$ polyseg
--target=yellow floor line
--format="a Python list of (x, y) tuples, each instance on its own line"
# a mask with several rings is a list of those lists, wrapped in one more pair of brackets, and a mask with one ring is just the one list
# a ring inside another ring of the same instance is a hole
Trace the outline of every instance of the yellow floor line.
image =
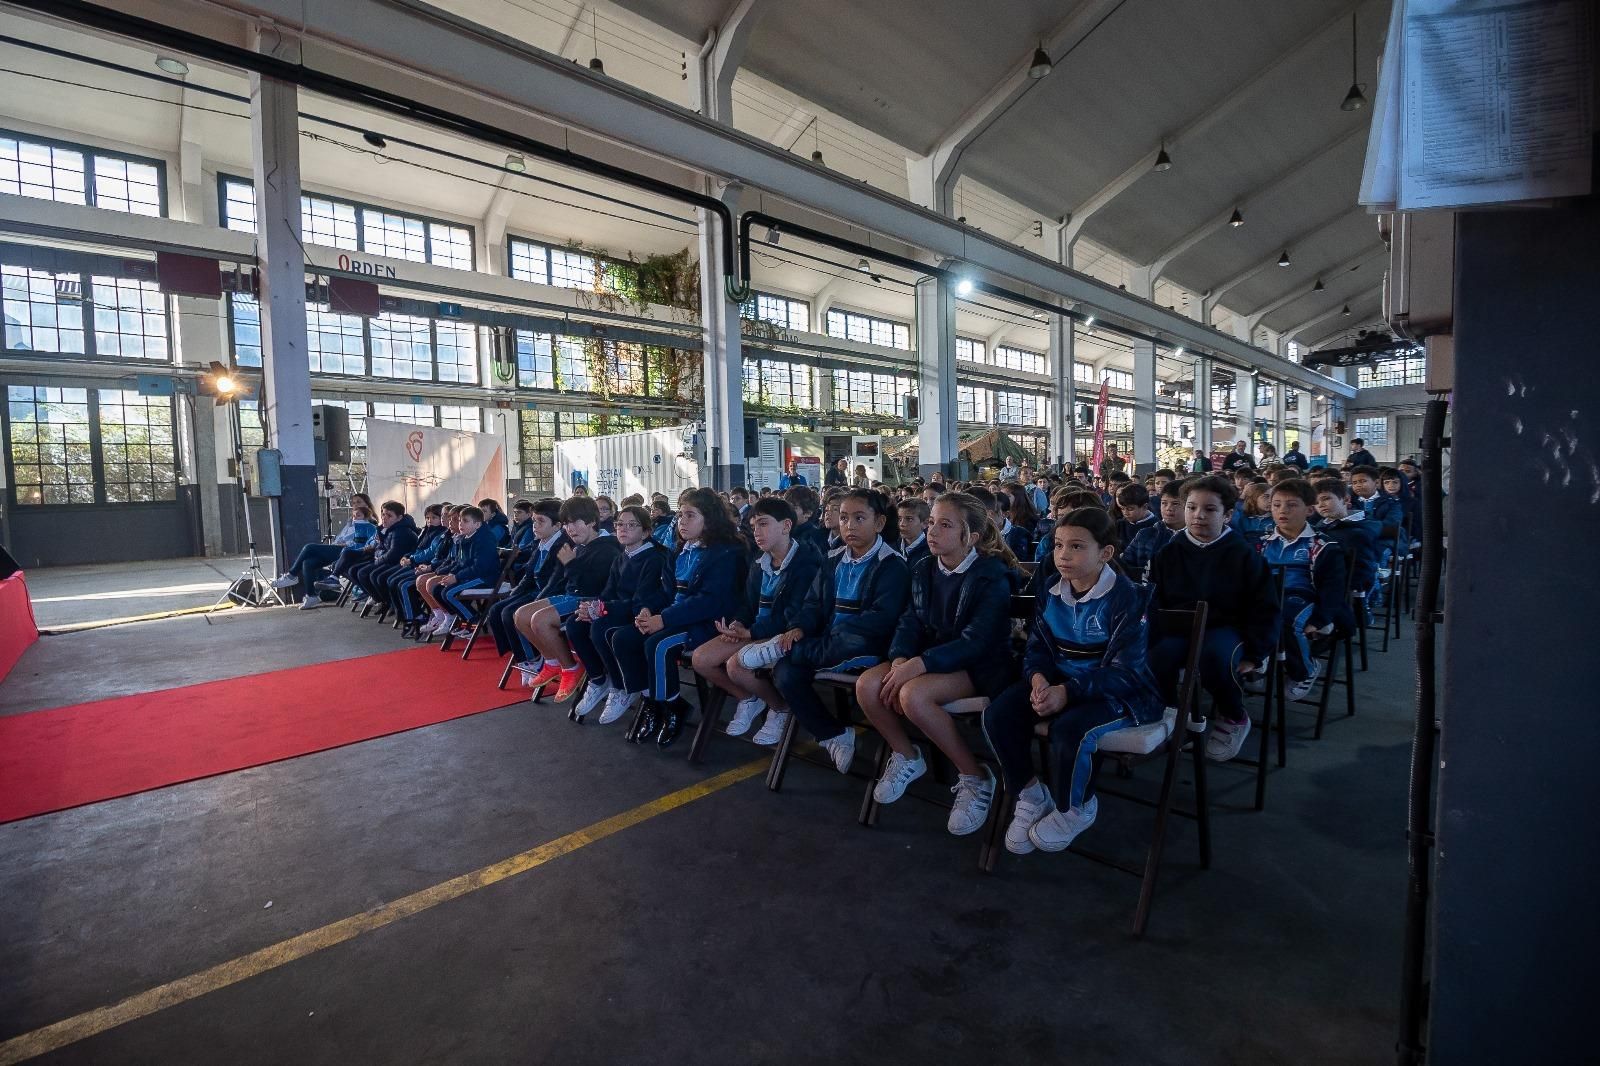
[(41, 635), (55, 635), (130, 623), (158, 620), (189, 615), (212, 613), (235, 609), (232, 604), (190, 607), (132, 616), (126, 616), (75, 623), (70, 623), (45, 627), (40, 629)]
[(762, 758), (706, 779), (513, 856), (368, 910), (140, 993), (112, 1005), (91, 1010), (0, 1043), (0, 1066), (22, 1062), (248, 979), (538, 867), (567, 854), (764, 772), (771, 759)]

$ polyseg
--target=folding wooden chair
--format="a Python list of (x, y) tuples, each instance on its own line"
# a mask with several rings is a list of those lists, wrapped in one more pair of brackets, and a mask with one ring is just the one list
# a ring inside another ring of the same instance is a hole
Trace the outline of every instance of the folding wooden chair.
[[(514, 585), (510, 578), (518, 553), (512, 550), (502, 562), (495, 586), (464, 591), (456, 598), (472, 608), (473, 616), (467, 623), (471, 631), (461, 656), (464, 661), (469, 655), (481, 632), (490, 608), (504, 599), (512, 592)], [(454, 643), (453, 626), (442, 634), (441, 652), (448, 652)]]
[[(1273, 654), (1268, 657), (1262, 689), (1263, 704), (1259, 719), (1251, 717), (1251, 728), (1258, 733), (1257, 754), (1253, 757), (1236, 757), (1226, 765), (1249, 767), (1256, 771), (1253, 810), (1264, 811), (1267, 779), (1273, 762), (1271, 754), (1275, 730), (1277, 745), (1276, 766), (1281, 769), (1287, 767), (1286, 712), (1280, 683), (1283, 657), (1281, 650), (1275, 648)], [(1281, 570), (1269, 566), (1274, 584), (1274, 595), (1281, 618), (1284, 593)]]
[[(1363, 623), (1362, 645), (1365, 652), (1365, 628), (1380, 628), (1382, 635), (1381, 651), (1388, 652), (1391, 629), (1396, 640), (1400, 635), (1401, 614), (1398, 599), (1402, 585), (1399, 578), (1404, 568), (1405, 560), (1401, 553), (1402, 533), (1397, 533), (1388, 544), (1390, 550), (1389, 563), (1389, 576), (1380, 582), (1385, 596), (1378, 626), (1368, 625), (1364, 619), (1359, 619)], [(1363, 654), (1363, 668), (1365, 668), (1365, 658)]]
[[(1189, 611), (1158, 611), (1155, 618), (1166, 629), (1187, 627), (1190, 642), (1176, 699), (1178, 707), (1168, 707), (1160, 721), (1106, 734), (1099, 742), (1096, 761), (1112, 758), (1128, 770), (1145, 762), (1162, 761), (1163, 776), (1156, 801), (1096, 786), (1097, 795), (1119, 798), (1154, 808), (1156, 817), (1143, 864), (1129, 864), (1079, 847), (1076, 843), (1068, 850), (1142, 879), (1132, 929), (1135, 936), (1143, 935), (1148, 922), (1164, 850), (1167, 824), (1172, 814), (1196, 821), (1201, 868), (1209, 870), (1211, 855), (1205, 748), (1207, 720), (1198, 713), (1199, 658), (1204, 637), (1208, 605), (1202, 601)], [(982, 856), (983, 869), (992, 870), (1003, 846), (1002, 837), (1016, 797), (996, 797), (1002, 816), (991, 821)], [(1183, 751), (1191, 753), (1195, 792), (1195, 809), (1191, 811), (1174, 806), (1173, 799)], [(1041, 751), (1041, 780), (1049, 772), (1048, 723), (1042, 722), (1035, 728)]]

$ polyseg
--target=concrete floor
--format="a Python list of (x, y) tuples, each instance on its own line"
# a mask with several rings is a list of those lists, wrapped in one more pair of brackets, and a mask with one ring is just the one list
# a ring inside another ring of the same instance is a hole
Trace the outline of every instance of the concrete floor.
[[(975, 870), (977, 842), (946, 835), (941, 810), (910, 798), (885, 810), (875, 830), (855, 825), (861, 783), (797, 762), (779, 795), (752, 778), (515, 877), (287, 965), (75, 1043), (37, 1061), (67, 1063), (628, 1063), (1370, 1063), (1386, 1060), (1393, 1044), (1404, 880), (1403, 818), (1411, 690), (1407, 638), (1359, 678), (1360, 716), (1332, 721), (1324, 741), (1308, 741), (1309, 718), (1293, 716), (1289, 768), (1271, 776), (1266, 813), (1249, 812), (1250, 772), (1226, 767), (1214, 772), (1214, 867), (1198, 870), (1191, 824), (1177, 822), (1148, 937), (1127, 935), (1138, 882), (1074, 855), (1004, 857), (995, 876)], [(143, 991), (491, 863), (761, 756), (743, 741), (714, 740), (705, 766), (622, 743), (618, 727), (572, 726), (559, 709), (523, 704), (335, 750), (0, 827), (0, 1041)], [(45, 638), (0, 689), (0, 710), (13, 713), (55, 703), (44, 690), (76, 675), (99, 697), (392, 648), (390, 630), (327, 610), (251, 614), (210, 627), (192, 617)], [(1147, 832), (1148, 812), (1108, 799), (1087, 843), (1135, 859)]]
[(87, 565), (29, 569), (26, 577), (39, 629), (214, 605), (234, 578), (238, 577), (249, 561), (245, 556), (234, 557), (169, 559), (144, 562)]

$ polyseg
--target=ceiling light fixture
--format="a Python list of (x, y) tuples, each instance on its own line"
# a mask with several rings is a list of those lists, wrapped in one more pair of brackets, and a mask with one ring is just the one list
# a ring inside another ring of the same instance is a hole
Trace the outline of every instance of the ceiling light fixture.
[(1318, 277), (1313, 287), (1313, 292), (1323, 292), (1325, 287), (1322, 279)]
[(1285, 268), (1290, 266), (1290, 259), (1289, 254), (1286, 249), (1281, 254), (1279, 259), (1277, 262), (1277, 266)]
[(970, 295), (974, 289), (974, 284), (971, 278), (963, 277), (957, 281), (956, 290), (959, 296), (965, 296)]
[(1171, 158), (1166, 149), (1163, 142), (1157, 156), (1152, 168), (1156, 172), (1165, 172), (1171, 169), (1173, 164)]
[(1244, 219), (1239, 209), (1235, 207), (1228, 222), (1229, 226), (1236, 228), (1244, 224)]
[(589, 69), (600, 74), (605, 74), (603, 63), (598, 54), (598, 43), (597, 8), (592, 8), (592, 33), (593, 55), (588, 64)]
[(363, 137), (364, 141), (373, 147), (381, 150), (387, 148), (387, 142), (385, 138), (376, 132), (368, 131), (363, 133)]
[(523, 173), (527, 171), (527, 166), (524, 157), (517, 154), (513, 153), (507, 155), (504, 166), (506, 170), (516, 173)]
[(1348, 91), (1340, 105), (1340, 109), (1345, 112), (1354, 112), (1359, 110), (1365, 105), (1366, 100), (1358, 80), (1357, 16), (1353, 10), (1352, 15), (1352, 82)]
[(1039, 80), (1051, 73), (1053, 64), (1042, 43), (1034, 52), (1027, 73), (1028, 77), (1033, 80)]
[(180, 77), (188, 75), (190, 69), (187, 63), (177, 58), (165, 56), (158, 56), (155, 61), (155, 67), (169, 74)]
[(1350, 316), (1352, 312), (1351, 311), (1350, 307), (1347, 303), (1342, 310), (1342, 316)]
[(871, 265), (868, 259), (863, 257), (858, 260), (856, 267), (858, 272), (871, 274)]
[(812, 163), (818, 166), (825, 166), (824, 157), (820, 150), (820, 126), (818, 118), (814, 117), (811, 124), (813, 129), (814, 137), (814, 150), (811, 156)]

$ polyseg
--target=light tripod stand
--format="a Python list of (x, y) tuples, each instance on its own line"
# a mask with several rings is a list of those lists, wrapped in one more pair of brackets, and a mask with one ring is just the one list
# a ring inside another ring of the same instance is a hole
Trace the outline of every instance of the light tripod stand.
[[(241, 425), (237, 405), (232, 403), (233, 410), (231, 419), (236, 467), (243, 511), (248, 554), (248, 566), (233, 580), (214, 606), (213, 611), (227, 603), (240, 607), (258, 608), (271, 606), (284, 607), (288, 606), (279, 589), (275, 588), (263, 572), (253, 531), (249, 494), (246, 484)], [(217, 383), (219, 396), (231, 394), (236, 388), (231, 378), (223, 377)], [(207, 625), (212, 622), (209, 612), (206, 616)], [(224, 384), (231, 386), (224, 392)]]

